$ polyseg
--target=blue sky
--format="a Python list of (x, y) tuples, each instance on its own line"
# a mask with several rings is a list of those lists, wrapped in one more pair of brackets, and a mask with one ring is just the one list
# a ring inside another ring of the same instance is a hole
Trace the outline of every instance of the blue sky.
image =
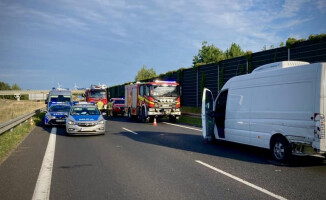
[(234, 42), (238, 44), (245, 50), (260, 51), (265, 44), (268, 48), (271, 45), (278, 46), (289, 37), (306, 38), (311, 34), (326, 33), (326, 0), (320, 0), (228, 0), (208, 0), (204, 1), (192, 0), (22, 0), (0, 0), (0, 80), (11, 84), (16, 83), (24, 89), (50, 89), (58, 83), (67, 88), (73, 88), (75, 83), (80, 87), (88, 87), (92, 84), (104, 83), (109, 86), (133, 81), (138, 70), (144, 65), (154, 68), (158, 74), (184, 67), (191, 67), (193, 56), (197, 54), (203, 40), (225, 50)]

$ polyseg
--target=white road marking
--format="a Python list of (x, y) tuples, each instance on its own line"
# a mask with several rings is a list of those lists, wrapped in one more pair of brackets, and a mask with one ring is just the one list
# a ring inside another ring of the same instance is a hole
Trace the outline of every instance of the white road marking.
[(37, 181), (34, 191), (33, 195), (32, 200), (48, 200), (50, 196), (50, 190), (52, 174), (54, 157), (55, 153), (56, 135), (57, 129), (58, 128), (54, 127), (51, 130), (51, 132), (48, 143), (47, 147), (43, 160), (42, 164)]
[(202, 129), (195, 128), (181, 125), (170, 123), (166, 122), (162, 122), (162, 123), (175, 126), (184, 128), (193, 130), (200, 131), (201, 133)]
[(286, 200), (287, 199), (283, 197), (275, 194), (265, 189), (255, 185), (233, 175), (212, 166), (199, 160), (194, 160), (198, 163), (207, 167), (228, 177), (240, 182), (246, 185), (262, 192), (268, 195), (277, 199), (284, 200)]
[(122, 127), (122, 129), (123, 129), (136, 135), (139, 134), (126, 128)]

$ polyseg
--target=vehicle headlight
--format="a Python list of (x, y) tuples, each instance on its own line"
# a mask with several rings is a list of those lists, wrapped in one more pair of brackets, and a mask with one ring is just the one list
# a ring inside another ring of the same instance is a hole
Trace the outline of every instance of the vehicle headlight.
[(104, 124), (104, 120), (102, 120), (97, 123), (101, 124)]
[(50, 115), (52, 114), (47, 113), (46, 116), (48, 119), (55, 119), (57, 117)]
[(69, 120), (68, 123), (70, 125), (75, 125), (77, 123), (74, 121)]

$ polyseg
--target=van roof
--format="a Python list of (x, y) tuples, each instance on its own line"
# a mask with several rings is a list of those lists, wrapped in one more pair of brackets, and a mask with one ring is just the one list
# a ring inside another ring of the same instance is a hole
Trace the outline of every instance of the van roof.
[(67, 90), (51, 90), (49, 94), (50, 95), (72, 95), (71, 91)]
[[(305, 66), (302, 66), (307, 64), (303, 64), (305, 62), (299, 62), (302, 63), (302, 64), (289, 66), (291, 65), (285, 66), (285, 65), (281, 67), (277, 66), (272, 69), (269, 70), (267, 69), (258, 73), (259, 72), (247, 74), (233, 77), (227, 81), (224, 85), (222, 89), (223, 90), (226, 88), (230, 88), (230, 86), (234, 84), (238, 84), (242, 85), (245, 83), (242, 81), (252, 80), (250, 79), (256, 78), (267, 77), (278, 76), (282, 74), (293, 73), (294, 71), (298, 72), (303, 70), (310, 69), (310, 67), (306, 68)], [(326, 63), (313, 63), (311, 67), (317, 65), (321, 65)], [(263, 67), (268, 65), (264, 65), (260, 67)], [(279, 64), (281, 62), (279, 62), (275, 64)], [(272, 63), (270, 64), (274, 64), (276, 63)]]
[(261, 72), (263, 72), (273, 70), (285, 68), (294, 67), (304, 65), (310, 64), (309, 62), (295, 61), (279, 61), (281, 62), (277, 62), (263, 65), (254, 69), (252, 73)]

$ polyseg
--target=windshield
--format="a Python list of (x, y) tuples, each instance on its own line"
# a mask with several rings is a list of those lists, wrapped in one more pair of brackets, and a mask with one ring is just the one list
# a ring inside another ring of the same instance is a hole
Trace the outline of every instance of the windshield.
[(70, 96), (66, 96), (61, 95), (57, 96), (51, 96), (50, 98), (50, 102), (71, 102), (71, 97)]
[(56, 106), (51, 106), (49, 110), (49, 112), (69, 112), (70, 110), (70, 106), (60, 105), (54, 105)]
[(73, 107), (71, 111), (71, 115), (100, 115), (100, 113), (98, 109), (96, 108), (98, 107)]
[(114, 104), (124, 104), (124, 100), (116, 100), (115, 99)]
[(106, 98), (106, 91), (104, 90), (91, 90), (90, 93), (90, 97), (97, 98)]
[(163, 97), (161, 96), (168, 97), (178, 97), (179, 95), (179, 86), (171, 85), (154, 85), (152, 86), (151, 87), (151, 95), (157, 97)]

